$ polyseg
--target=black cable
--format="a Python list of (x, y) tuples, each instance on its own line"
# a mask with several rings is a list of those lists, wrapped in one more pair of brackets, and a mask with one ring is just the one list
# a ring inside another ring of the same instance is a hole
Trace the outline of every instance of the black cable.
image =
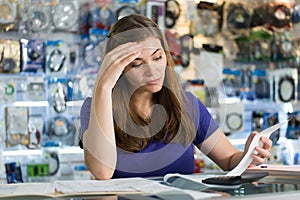
[[(283, 102), (288, 102), (294, 99), (295, 99), (295, 82), (293, 78), (293, 77), (287, 75), (282, 77), (281, 77), (278, 84), (278, 95), (279, 99)], [(290, 94), (290, 96), (282, 96), (285, 94), (282, 92), (286, 92), (286, 89), (290, 89), (289, 90), (287, 94)], [(289, 84), (290, 87), (288, 88), (281, 88), (288, 85), (282, 85), (284, 84)]]

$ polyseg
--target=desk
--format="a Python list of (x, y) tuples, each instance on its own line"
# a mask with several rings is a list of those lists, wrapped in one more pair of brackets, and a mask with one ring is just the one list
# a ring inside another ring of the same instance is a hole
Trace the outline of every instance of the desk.
[[(275, 183), (273, 178), (267, 177), (258, 182), (242, 184), (240, 187), (234, 188), (209, 188), (203, 189), (203, 187), (195, 185), (195, 183), (191, 184), (187, 181), (183, 184), (175, 186), (184, 189), (189, 189), (197, 191), (203, 191), (205, 192), (221, 194), (221, 197), (213, 197), (209, 199), (249, 199), (273, 200), (275, 199), (296, 200), (300, 200), (300, 180), (296, 183), (292, 183), (288, 180), (282, 181), (282, 180), (277, 183)], [(178, 194), (170, 193), (166, 193), (158, 195), (149, 195), (140, 193), (136, 193), (128, 194), (120, 193), (118, 194), (104, 194), (82, 195), (71, 195), (62, 197), (58, 197), (32, 196), (16, 196), (1, 198), (0, 199), (11, 200), (16, 200), (20, 199), (25, 200), (38, 200), (45, 199), (49, 200), (53, 199), (70, 200), (136, 200), (191, 200), (191, 197), (182, 193)], [(159, 181), (159, 179), (155, 179), (155, 181)]]

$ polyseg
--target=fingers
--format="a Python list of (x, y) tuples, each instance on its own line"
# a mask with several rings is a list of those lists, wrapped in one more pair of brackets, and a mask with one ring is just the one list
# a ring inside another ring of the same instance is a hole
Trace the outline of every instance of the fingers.
[(121, 45), (117, 47), (107, 54), (107, 56), (110, 56), (111, 60), (116, 61), (114, 60), (121, 59), (125, 59), (123, 58), (129, 55), (133, 52), (141, 49), (141, 44), (136, 42), (129, 42), (131, 43), (126, 43)]
[(111, 51), (107, 54), (105, 56), (101, 65), (100, 69), (98, 73), (98, 77), (99, 83), (107, 85), (107, 88), (111, 88), (114, 87), (114, 86), (121, 75), (125, 67), (138, 57), (141, 51), (142, 47), (142, 45), (136, 42), (131, 42), (129, 43), (123, 44), (117, 47)]
[(272, 147), (272, 142), (269, 138), (265, 137), (261, 137), (260, 140), (263, 144), (262, 147), (257, 146), (255, 149), (255, 150), (257, 153), (258, 154), (253, 154), (253, 160), (252, 164), (256, 165), (265, 163), (265, 161), (271, 157), (271, 155), (270, 151)]

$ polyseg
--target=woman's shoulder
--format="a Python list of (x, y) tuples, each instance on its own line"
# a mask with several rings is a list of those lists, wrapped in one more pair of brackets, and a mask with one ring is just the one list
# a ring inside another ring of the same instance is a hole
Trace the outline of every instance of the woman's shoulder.
[(83, 101), (81, 108), (81, 110), (83, 110), (90, 109), (90, 108), (92, 101), (92, 97), (86, 97)]

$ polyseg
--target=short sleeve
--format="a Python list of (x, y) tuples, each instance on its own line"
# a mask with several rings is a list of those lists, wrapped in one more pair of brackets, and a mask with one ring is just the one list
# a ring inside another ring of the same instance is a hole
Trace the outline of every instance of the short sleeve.
[(193, 121), (197, 131), (196, 136), (193, 142), (196, 145), (200, 144), (215, 132), (219, 127), (218, 123), (213, 119), (210, 113), (204, 104), (190, 92), (185, 93), (191, 104), (193, 110), (192, 111)]
[(91, 102), (92, 101), (91, 97), (87, 97), (84, 101), (81, 107), (80, 112), (80, 125), (81, 125), (79, 137), (80, 137), (79, 144), (80, 147), (83, 148), (82, 144), (82, 140), (84, 132), (88, 129), (89, 120), (90, 118)]

